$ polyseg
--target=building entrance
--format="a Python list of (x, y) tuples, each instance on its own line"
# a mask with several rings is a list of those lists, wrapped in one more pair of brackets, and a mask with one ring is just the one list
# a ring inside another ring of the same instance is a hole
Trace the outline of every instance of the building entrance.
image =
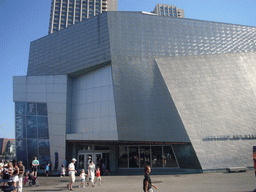
[(102, 152), (96, 151), (98, 152), (92, 151), (90, 152), (83, 152), (78, 154), (78, 168), (81, 169), (85, 169), (87, 172), (88, 168), (88, 166), (92, 160), (97, 168), (97, 166), (100, 167), (102, 170), (102, 167), (103, 163), (105, 168), (108, 167), (109, 163), (109, 152)]

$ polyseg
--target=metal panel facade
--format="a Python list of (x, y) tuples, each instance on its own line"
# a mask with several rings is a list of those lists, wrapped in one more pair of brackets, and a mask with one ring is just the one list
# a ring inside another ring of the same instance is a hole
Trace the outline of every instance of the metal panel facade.
[(99, 16), (96, 16), (90, 19), (69, 27), (58, 32), (49, 35), (35, 41), (31, 42), (27, 75), (29, 76), (48, 75), (60, 75), (67, 74), (88, 68), (97, 64), (106, 62), (110, 60), (110, 54), (109, 35), (108, 31), (107, 16), (105, 12)]

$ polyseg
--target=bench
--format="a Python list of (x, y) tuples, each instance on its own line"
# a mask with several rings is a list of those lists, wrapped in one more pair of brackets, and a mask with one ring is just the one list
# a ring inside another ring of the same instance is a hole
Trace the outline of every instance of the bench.
[(226, 169), (229, 173), (234, 172), (246, 172), (247, 170), (247, 168), (245, 167), (228, 167), (230, 168), (226, 168)]

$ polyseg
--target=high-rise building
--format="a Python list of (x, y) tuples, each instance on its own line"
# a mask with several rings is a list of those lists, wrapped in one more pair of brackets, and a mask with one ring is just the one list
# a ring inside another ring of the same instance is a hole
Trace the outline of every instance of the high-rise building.
[(184, 14), (184, 10), (182, 9), (177, 8), (176, 6), (164, 4), (157, 4), (152, 12), (153, 13), (158, 14), (156, 15), (160, 15), (172, 17), (185, 18)]
[(52, 0), (51, 12), (50, 19), (49, 29), (49, 33), (52, 33), (84, 20), (104, 12), (107, 11), (117, 11), (117, 6), (118, 0)]

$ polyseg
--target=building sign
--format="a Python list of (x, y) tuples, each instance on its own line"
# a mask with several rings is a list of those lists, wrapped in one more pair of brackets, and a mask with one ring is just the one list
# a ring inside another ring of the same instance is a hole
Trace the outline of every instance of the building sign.
[(248, 134), (246, 135), (223, 135), (211, 136), (207, 136), (201, 140), (205, 141), (219, 141), (234, 140), (256, 140), (256, 134)]
[(16, 139), (22, 139), (26, 138), (26, 134), (25, 123), (25, 116), (21, 115), (16, 115), (15, 117), (16, 133)]

